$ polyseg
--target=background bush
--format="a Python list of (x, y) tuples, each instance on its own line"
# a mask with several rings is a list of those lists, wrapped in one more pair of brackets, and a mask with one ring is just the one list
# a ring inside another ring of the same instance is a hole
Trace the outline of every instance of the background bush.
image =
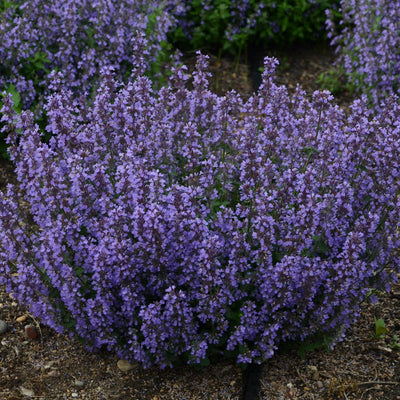
[(80, 337), (90, 349), (105, 347), (125, 359), (163, 367), (182, 361), (206, 365), (215, 354), (236, 357), (239, 362), (259, 362), (271, 357), (282, 342), (306, 340), (320, 334), (337, 340), (357, 315), (358, 306), (370, 287), (388, 287), (393, 272), (398, 272), (399, 231), (398, 226), (400, 157), (398, 144), (400, 107), (394, 100), (379, 117), (372, 118), (364, 100), (355, 102), (348, 117), (334, 105), (328, 92), (315, 93), (311, 102), (299, 88), (293, 96), (272, 81), (276, 60), (266, 59), (262, 87), (246, 103), (233, 91), (220, 98), (209, 90), (204, 56), (199, 56), (192, 90), (185, 89), (185, 67), (176, 68), (168, 86), (154, 91), (148, 78), (138, 75), (126, 84), (117, 83), (108, 69), (103, 70), (103, 79), (92, 105), (80, 104), (66, 88), (50, 97), (47, 105), (49, 144), (44, 143), (30, 111), (14, 115), (10, 96), (5, 98), (3, 121), (8, 125), (11, 157), (15, 163), (19, 184), (0, 196), (0, 283), (49, 327)]
[[(50, 85), (49, 74), (53, 70), (62, 72), (62, 84), (79, 95), (90, 94), (96, 85), (100, 69), (105, 66), (112, 66), (118, 77), (122, 79), (126, 75), (130, 75), (132, 69), (137, 63), (137, 57), (143, 57), (148, 67), (150, 63), (156, 61), (166, 42), (166, 34), (176, 23), (174, 15), (178, 15), (182, 9), (178, 1), (170, 0), (165, 1), (89, 0), (35, 1), (13, 0), (2, 2), (0, 18), (0, 58), (2, 62), (0, 69), (0, 88), (18, 92), (21, 97), (21, 102), (24, 108), (29, 108), (42, 96), (49, 93), (48, 86)], [(41, 101), (37, 104), (39, 112), (42, 105)], [(138, 37), (146, 39), (140, 44)]]
[(336, 46), (338, 55), (338, 65), (345, 70), (349, 83), (357, 89), (359, 93), (363, 93), (367, 95), (371, 105), (379, 108), (381, 101), (394, 93), (399, 93), (400, 75), (400, 8), (397, 1), (383, 0), (364, 0), (360, 1), (350, 0), (341, 0), (341, 16), (340, 23), (333, 24), (332, 12), (329, 16), (328, 25), (332, 45)]
[[(13, 96), (16, 111), (29, 108), (33, 110), (37, 119), (43, 125), (47, 122), (43, 107), (45, 98), (52, 90), (52, 72), (62, 72), (58, 76), (59, 84), (73, 91), (77, 97), (83, 95), (90, 98), (98, 83), (99, 71), (106, 66), (112, 66), (119, 80), (129, 76), (139, 63), (150, 76), (161, 78), (162, 66), (168, 59), (173, 47), (166, 41), (167, 32), (175, 27), (177, 15), (183, 12), (183, 7), (178, 0), (157, 1), (97, 0), (29, 1), (21, 0), (1, 1), (0, 13), (0, 92), (4, 90)], [(0, 153), (3, 158), (8, 158), (4, 134), (0, 134)]]
[(248, 44), (257, 44), (265, 48), (272, 45), (286, 45), (300, 41), (321, 41), (325, 36), (325, 10), (329, 7), (334, 7), (338, 5), (338, 0), (317, 0), (313, 1), (293, 0), (276, 1), (268, 0), (257, 1), (253, 0), (234, 0), (202, 1), (197, 0), (193, 1), (186, 1), (187, 11), (180, 21), (179, 28), (174, 31), (171, 36), (179, 47), (202, 48), (207, 48), (217, 53), (220, 49), (235, 54), (245, 49)]

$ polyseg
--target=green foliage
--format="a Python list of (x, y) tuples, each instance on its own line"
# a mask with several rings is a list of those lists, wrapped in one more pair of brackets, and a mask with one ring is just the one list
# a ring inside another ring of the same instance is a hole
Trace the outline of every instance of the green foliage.
[(18, 114), (20, 113), (22, 109), (22, 105), (20, 95), (13, 84), (10, 84), (7, 89), (5, 93), (1, 96), (4, 97), (6, 93), (7, 94), (11, 94), (13, 102), (13, 107), (15, 112)]
[(384, 337), (388, 332), (388, 330), (386, 327), (385, 321), (383, 319), (379, 319), (377, 320), (374, 316), (375, 328), (375, 338), (380, 339)]
[[(3, 98), (8, 94), (10, 94), (12, 98), (14, 111), (18, 114), (22, 111), (22, 104), (19, 92), (18, 92), (13, 84), (10, 84), (6, 90), (6, 91), (0, 94), (0, 109), (2, 108), (3, 104), (1, 100)], [(9, 159), (9, 155), (7, 149), (7, 145), (5, 141), (6, 136), (5, 132), (0, 132), (0, 156), (4, 159)], [(3, 125), (3, 123), (0, 123), (0, 129)]]
[(298, 342), (296, 341), (291, 341), (280, 344), (280, 350), (284, 353), (289, 352), (294, 350), (297, 351), (302, 360), (306, 359), (307, 353), (322, 350), (330, 353), (331, 346), (335, 339), (335, 334), (331, 334), (319, 332), (310, 337), (306, 340)]
[(395, 349), (400, 350), (400, 344), (399, 339), (397, 335), (394, 335), (393, 338), (392, 342), (388, 345), (393, 349)]
[(325, 258), (328, 253), (330, 252), (330, 248), (326, 241), (323, 237), (315, 235), (315, 236), (312, 237), (314, 244), (314, 250), (315, 254), (321, 257), (321, 258)]
[(9, 8), (13, 6), (13, 3), (9, 1), (5, 0), (1, 0), (0, 3), (0, 12), (2, 12)]
[(326, 19), (325, 10), (339, 5), (339, 0), (320, 0), (312, 2), (304, 0), (284, 0), (280, 1), (266, 0), (261, 1), (251, 0), (247, 6), (243, 2), (232, 0), (220, 0), (209, 2), (196, 0), (188, 3), (189, 9), (186, 18), (187, 29), (180, 28), (171, 34), (171, 40), (181, 48), (188, 49), (206, 48), (215, 53), (220, 49), (224, 52), (236, 55), (240, 53), (249, 43), (261, 45), (265, 47), (272, 45), (286, 45), (302, 41), (319, 41), (325, 38), (325, 23)]
[(299, 344), (298, 350), (299, 356), (300, 354), (301, 359), (305, 360), (307, 352), (311, 352), (319, 350), (324, 350), (328, 352), (330, 351), (330, 346), (333, 341), (333, 338), (324, 334), (319, 334), (314, 337), (313, 340), (308, 340)]
[[(169, 61), (172, 50), (172, 45), (164, 40), (160, 43), (161, 51), (157, 55), (157, 61), (151, 62), (150, 69), (148, 75), (153, 78), (157, 76), (161, 78), (163, 70), (163, 66)], [(148, 20), (147, 25), (145, 32), (145, 36), (149, 37), (156, 28), (158, 23), (158, 17), (163, 13), (163, 9), (161, 6), (156, 9), (148, 16)]]
[(329, 70), (329, 71), (322, 73), (318, 76), (317, 82), (323, 90), (329, 90), (332, 94), (336, 94), (342, 92), (345, 84), (341, 78), (341, 76), (338, 72), (337, 70), (333, 69)]
[[(376, 319), (374, 316), (375, 331), (374, 338), (377, 339), (382, 339), (389, 333), (389, 329), (386, 326), (384, 319)], [(400, 350), (400, 343), (399, 338), (397, 335), (393, 335), (393, 337), (388, 346), (393, 349), (398, 350)]]
[(88, 47), (93, 49), (97, 47), (96, 41), (94, 37), (95, 33), (95, 31), (94, 27), (89, 25), (86, 30), (86, 39)]
[[(32, 80), (37, 92), (41, 92), (40, 83), (43, 79), (44, 76), (50, 72), (46, 66), (50, 61), (45, 53), (40, 52), (36, 52), (33, 57), (28, 58), (25, 62), (21, 63), (24, 66), (20, 69), (20, 73), (28, 80)], [(0, 94), (0, 110), (3, 104), (1, 100), (6, 94), (10, 94), (12, 98), (14, 111), (18, 114), (20, 114), (23, 108), (23, 102), (20, 94), (14, 84), (9, 84), (5, 91)], [(6, 137), (4, 132), (0, 132), (0, 156), (4, 159), (10, 159), (7, 150), (8, 145), (4, 142)], [(45, 116), (45, 111), (41, 112), (37, 122), (46, 125)], [(33, 103), (32, 109), (36, 108), (36, 103)], [(13, 5), (11, 3), (7, 3), (9, 8)], [(10, 71), (2, 71), (6, 74)], [(4, 2), (0, 4), (3, 6)]]
[(0, 0), (0, 13), (1, 13), (11, 8), (13, 8), (16, 15), (21, 15), (20, 4), (17, 3), (19, 2), (16, 2), (8, 0)]
[(337, 95), (342, 93), (346, 91), (352, 94), (355, 92), (355, 85), (349, 82), (346, 78), (345, 71), (341, 68), (334, 68), (326, 72), (320, 74), (317, 80), (317, 82), (323, 90), (329, 90), (333, 95)]
[(173, 46), (168, 41), (163, 41), (160, 43), (161, 49), (157, 55), (156, 61), (150, 62), (150, 68), (146, 75), (152, 80), (154, 88), (158, 89), (167, 84), (168, 78), (171, 74), (171, 69), (170, 69), (173, 50)]
[(207, 10), (203, 1), (195, 0), (190, 2), (189, 9), (186, 15), (185, 19), (189, 24), (193, 24), (193, 31), (189, 40), (187, 34), (182, 27), (171, 33), (171, 38), (173, 42), (178, 43), (180, 48), (186, 49), (193, 48), (197, 49), (207, 47), (211, 47), (214, 51), (224, 46), (229, 43), (222, 44), (226, 42), (225, 33), (231, 18), (229, 8), (232, 1), (226, 0), (218, 0), (214, 2), (212, 7)]
[(39, 84), (38, 80), (42, 78), (46, 74), (50, 73), (46, 66), (50, 61), (47, 56), (45, 52), (36, 52), (33, 57), (28, 58), (23, 64), (23, 66), (20, 71), (23, 76), (31, 80), (37, 85)]
[(210, 361), (209, 358), (205, 357), (207, 358), (202, 359), (199, 364), (200, 367), (206, 367), (210, 365)]

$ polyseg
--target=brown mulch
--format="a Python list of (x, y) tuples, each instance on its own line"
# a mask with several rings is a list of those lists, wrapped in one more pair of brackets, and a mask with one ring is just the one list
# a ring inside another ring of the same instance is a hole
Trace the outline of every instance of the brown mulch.
[[(87, 352), (79, 342), (56, 333), (36, 320), (25, 307), (18, 305), (12, 297), (0, 287), (0, 320), (6, 321), (9, 326), (8, 332), (0, 335), (0, 400), (36, 399), (59, 400), (125, 400), (202, 400), (239, 400), (242, 394), (243, 370), (232, 362), (223, 361), (210, 367), (199, 369), (185, 367), (172, 370), (146, 369), (136, 366), (126, 373), (118, 369), (118, 357), (105, 352), (95, 354)], [(349, 330), (345, 339), (329, 352), (321, 350), (308, 353), (304, 360), (294, 351), (277, 354), (262, 367), (260, 399), (271, 400), (400, 400), (400, 350), (392, 348), (395, 334), (400, 337), (400, 285), (395, 285), (390, 293), (381, 293), (379, 304), (373, 305), (366, 302), (362, 305), (362, 315)], [(316, 80), (320, 73), (329, 69), (333, 62), (333, 55), (328, 51), (324, 53), (311, 48), (299, 48), (288, 53), (278, 52), (282, 60), (277, 80), (292, 89), (298, 81), (310, 93), (318, 88)], [(217, 85), (220, 93), (233, 88), (246, 95), (250, 95), (253, 89), (248, 67), (243, 64), (236, 65), (232, 60), (212, 58), (209, 62), (215, 78), (212, 85)], [(5, 183), (13, 179), (10, 163), (0, 161), (0, 187), (4, 188)], [(374, 318), (384, 320), (389, 333), (379, 339), (374, 336), (375, 331)], [(36, 339), (26, 338), (25, 326), (29, 324), (35, 326), (38, 335)], [(340, 101), (346, 106), (349, 102), (349, 96), (345, 93)]]

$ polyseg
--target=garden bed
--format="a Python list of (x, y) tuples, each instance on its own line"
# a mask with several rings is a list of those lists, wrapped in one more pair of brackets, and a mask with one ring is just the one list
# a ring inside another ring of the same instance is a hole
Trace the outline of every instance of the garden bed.
[[(60, 335), (43, 325), (4, 291), (0, 289), (0, 318), (9, 324), (9, 330), (1, 335), (0, 360), (0, 399), (13, 400), (30, 398), (95, 400), (102, 399), (172, 400), (187, 399), (193, 400), (206, 399), (241, 399), (243, 372), (236, 364), (225, 361), (200, 369), (189, 367), (161, 370), (157, 368), (143, 369), (135, 364), (131, 370), (124, 372), (119, 368), (118, 358), (105, 352), (94, 354), (87, 352), (79, 342)], [(329, 353), (321, 350), (308, 353), (304, 361), (296, 351), (281, 352), (265, 363), (262, 370), (260, 399), (282, 400), (291, 399), (375, 399), (398, 400), (400, 391), (400, 352), (390, 346), (395, 342), (393, 336), (400, 333), (400, 287), (395, 285), (390, 293), (381, 295), (381, 302), (375, 305), (363, 303), (361, 317), (347, 333), (346, 338)], [(319, 75), (331, 67), (333, 59), (332, 54), (318, 49), (299, 49), (285, 53), (281, 51), (277, 54), (281, 61), (281, 68), (277, 80), (292, 90), (298, 81), (309, 93), (318, 88), (316, 81)], [(235, 89), (247, 97), (252, 91), (251, 67), (244, 65), (237, 67), (231, 60), (211, 58), (210, 65), (220, 94), (229, 89)], [(388, 333), (382, 338), (375, 338), (374, 317), (385, 320)], [(9, 165), (3, 162), (1, 166), (2, 174), (0, 184), (14, 179)], [(36, 327), (38, 337), (34, 339), (25, 337), (25, 326), (30, 324)], [(338, 100), (345, 107), (349, 102), (349, 96), (345, 93)]]

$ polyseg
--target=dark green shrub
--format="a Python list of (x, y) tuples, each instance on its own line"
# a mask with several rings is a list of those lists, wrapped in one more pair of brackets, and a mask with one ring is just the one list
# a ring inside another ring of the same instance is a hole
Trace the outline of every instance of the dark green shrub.
[(180, 46), (186, 46), (186, 48), (203, 48), (211, 46), (210, 50), (219, 51), (220, 49), (235, 54), (240, 53), (241, 49), (251, 43), (267, 45), (289, 44), (300, 41), (317, 41), (325, 38), (325, 10), (329, 8), (336, 8), (339, 2), (338, 0), (317, 0), (313, 1), (295, 0), (274, 1), (270, 0), (259, 1), (251, 0), (228, 0), (206, 1), (194, 0), (196, 1), (186, 1), (188, 9), (186, 14), (181, 20), (180, 27), (172, 34), (172, 40)]

